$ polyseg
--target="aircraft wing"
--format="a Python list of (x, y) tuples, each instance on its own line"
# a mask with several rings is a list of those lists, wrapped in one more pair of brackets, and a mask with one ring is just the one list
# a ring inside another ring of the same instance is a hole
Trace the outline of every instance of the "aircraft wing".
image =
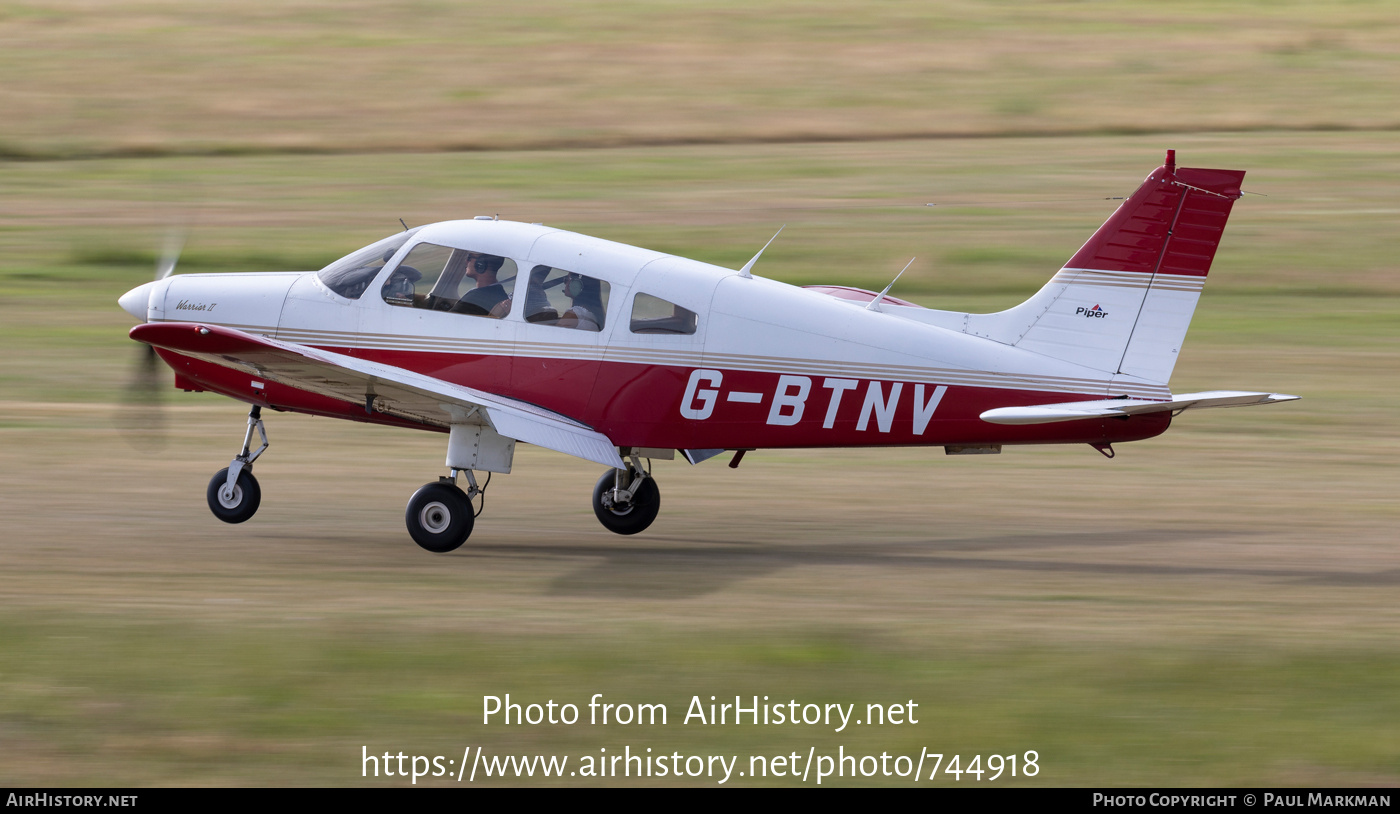
[(1200, 393), (1182, 394), (1166, 402), (1129, 399), (1110, 399), (1015, 407), (997, 408), (981, 413), (980, 418), (990, 423), (1008, 425), (1038, 424), (1108, 417), (1124, 417), (1137, 414), (1171, 411), (1176, 412), (1192, 408), (1249, 406), (1295, 400), (1300, 397), (1292, 395), (1237, 391), (1209, 391)]
[(486, 424), (502, 436), (617, 468), (625, 466), (609, 438), (570, 418), (518, 400), (451, 383), (399, 367), (377, 363), (303, 345), (257, 336), (226, 327), (177, 322), (139, 324), (129, 333), (132, 339), (231, 369), (240, 370), (269, 381), (372, 408), (376, 412), (443, 428), (455, 424)]

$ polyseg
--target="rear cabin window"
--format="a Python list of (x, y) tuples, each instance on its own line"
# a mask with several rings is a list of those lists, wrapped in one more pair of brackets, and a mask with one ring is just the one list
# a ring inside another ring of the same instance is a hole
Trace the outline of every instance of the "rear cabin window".
[(508, 258), (462, 249), (423, 243), (414, 247), (389, 277), (382, 289), (383, 300), (390, 305), (501, 319), (510, 313), (512, 305), (511, 297), (517, 274), (517, 264)]
[(657, 334), (694, 335), (697, 327), (697, 313), (655, 296), (639, 292), (635, 297), (629, 331), (640, 334)]
[(606, 281), (546, 265), (536, 265), (531, 269), (525, 295), (524, 319), (532, 323), (588, 331), (601, 331), (605, 325), (610, 286)]

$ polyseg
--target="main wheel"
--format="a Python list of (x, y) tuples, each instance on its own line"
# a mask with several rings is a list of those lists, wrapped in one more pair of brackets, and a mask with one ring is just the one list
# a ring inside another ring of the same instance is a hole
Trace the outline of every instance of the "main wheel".
[(437, 482), (426, 484), (415, 492), (408, 503), (405, 516), (408, 530), (415, 542), (424, 549), (436, 553), (443, 553), (455, 550), (467, 540), (474, 526), (474, 514), (472, 505), (464, 492), (454, 484)]
[(251, 518), (260, 506), (260, 488), (258, 482), (246, 467), (240, 471), (231, 490), (227, 488), (228, 467), (218, 471), (209, 484), (207, 490), (207, 501), (212, 512), (221, 521), (232, 524), (241, 523)]
[[(598, 481), (593, 492), (592, 503), (595, 514), (604, 527), (617, 534), (628, 535), (640, 533), (650, 526), (657, 516), (660, 508), (660, 494), (655, 479), (649, 476), (641, 483), (631, 501), (621, 505), (612, 505), (610, 499), (605, 501), (614, 486), (615, 470), (609, 469)], [(629, 473), (631, 477), (636, 477), (635, 473)]]

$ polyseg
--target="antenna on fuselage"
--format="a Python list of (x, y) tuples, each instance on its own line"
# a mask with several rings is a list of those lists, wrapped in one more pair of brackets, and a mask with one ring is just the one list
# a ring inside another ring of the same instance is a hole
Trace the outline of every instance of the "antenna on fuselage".
[(751, 270), (766, 249), (785, 228), (786, 224), (784, 224), (756, 255), (739, 270), (738, 275), (744, 278), (752, 278)]
[(912, 264), (917, 257), (910, 259), (908, 264), (902, 269), (885, 289), (881, 292), (867, 305), (865, 310), (877, 310), (876, 305), (883, 299), (900, 277)]
[(402, 218), (399, 218), (400, 222), (404, 229), (404, 231), (409, 231), (409, 229), (406, 225), (406, 224)]

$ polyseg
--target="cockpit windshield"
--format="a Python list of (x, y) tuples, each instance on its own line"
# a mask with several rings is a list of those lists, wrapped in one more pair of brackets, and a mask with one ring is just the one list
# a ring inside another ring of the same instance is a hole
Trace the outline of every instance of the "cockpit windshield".
[(415, 228), (386, 238), (348, 255), (323, 268), (317, 275), (321, 282), (337, 294), (348, 299), (359, 299), (370, 283), (384, 265), (419, 229)]

